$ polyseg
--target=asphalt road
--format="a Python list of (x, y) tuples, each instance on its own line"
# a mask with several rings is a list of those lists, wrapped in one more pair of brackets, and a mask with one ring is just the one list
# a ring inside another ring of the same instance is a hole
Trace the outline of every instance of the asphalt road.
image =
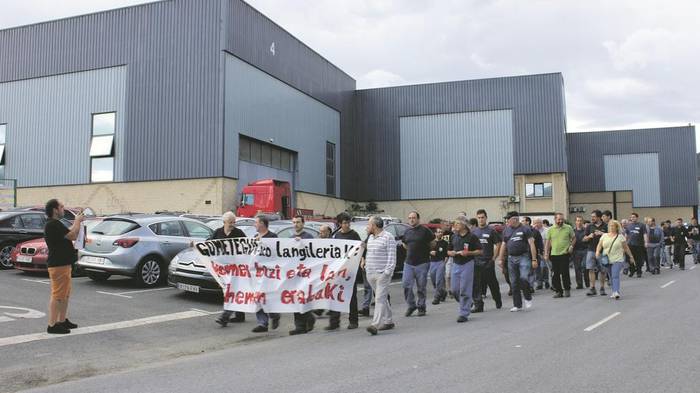
[[(531, 311), (509, 314), (510, 299), (506, 297), (503, 310), (495, 310), (491, 298), (487, 299), (487, 312), (474, 315), (467, 324), (456, 324), (456, 301), (428, 307), (428, 316), (405, 318), (400, 284), (391, 288), (397, 328), (371, 338), (364, 329), (370, 321), (363, 317), (358, 330), (321, 331), (327, 321), (320, 319), (315, 331), (307, 335), (288, 337), (285, 332), (292, 327), (291, 316), (286, 316), (280, 329), (262, 336), (249, 333), (254, 324), (249, 314), (249, 322), (220, 329), (206, 312), (219, 310), (218, 299), (184, 295), (175, 290), (140, 292), (122, 279), (99, 284), (80, 278), (76, 285), (71, 319), (85, 326), (107, 326), (95, 332), (7, 345), (7, 341), (45, 328), (45, 319), (18, 319), (0, 324), (0, 391), (14, 391), (39, 386), (31, 392), (206, 392), (227, 390), (245, 392), (427, 392), (563, 392), (699, 392), (696, 370), (700, 367), (700, 341), (696, 332), (700, 324), (700, 268), (684, 271), (664, 269), (661, 275), (622, 279), (623, 300), (615, 301), (607, 297), (586, 298), (584, 290), (574, 291), (569, 299), (551, 299), (551, 291), (538, 291)], [(42, 311), (49, 287), (15, 272), (0, 272), (0, 306), (32, 307)], [(140, 326), (109, 328), (113, 322), (140, 320), (148, 323)], [(24, 281), (22, 292), (7, 289), (19, 281)], [(159, 321), (152, 316), (170, 316), (178, 319)]]

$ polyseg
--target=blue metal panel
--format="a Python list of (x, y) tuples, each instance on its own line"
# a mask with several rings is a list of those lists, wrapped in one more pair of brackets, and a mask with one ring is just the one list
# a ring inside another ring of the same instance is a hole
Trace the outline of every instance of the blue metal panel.
[(512, 110), (500, 110), (405, 117), (400, 118), (401, 172), (401, 199), (417, 199), (502, 196), (512, 195), (514, 189), (512, 140), (513, 136)]
[(297, 190), (320, 194), (326, 193), (326, 156), (326, 141), (340, 145), (340, 117), (338, 112), (233, 56), (226, 54), (225, 89), (225, 176), (243, 178), (247, 175), (239, 173), (238, 162), (238, 144), (239, 134), (274, 144), (298, 153), (297, 159), (298, 179)]
[(178, 0), (159, 2), (9, 29), (0, 31), (0, 82), (5, 82), (128, 64), (126, 113), (124, 128), (124, 180), (129, 181), (222, 176), (222, 118), (220, 88), (220, 21), (221, 5), (219, 0)]
[[(399, 117), (474, 111), (485, 111), (511, 109), (513, 114), (513, 124), (512, 144), (505, 151), (513, 150), (513, 170), (515, 174), (529, 174), (563, 172), (567, 170), (565, 131), (565, 117), (562, 75), (550, 74), (475, 80), (364, 90), (356, 91), (355, 110), (355, 171), (342, 181), (357, 185), (360, 200), (396, 200), (401, 194)], [(446, 166), (447, 176), (452, 178), (459, 166)], [(534, 155), (547, 159), (533, 159)], [(492, 146), (493, 151), (501, 146)]]
[(567, 141), (569, 158), (568, 187), (570, 192), (605, 192), (605, 178), (604, 155), (646, 153), (658, 153), (661, 206), (695, 206), (698, 200), (698, 190), (695, 184), (697, 178), (695, 126), (678, 127), (571, 133), (567, 134)]
[(127, 67), (115, 67), (104, 69), (10, 82), (0, 83), (0, 123), (7, 123), (6, 153), (6, 177), (17, 179), (19, 187), (65, 184), (81, 184), (90, 182), (90, 150), (92, 113), (116, 111), (115, 158), (115, 181), (123, 181), (125, 157), (124, 152), (126, 107), (125, 98)]
[(633, 194), (633, 207), (659, 207), (661, 204), (660, 189), (659, 162), (657, 153), (644, 153), (642, 154), (630, 154), (608, 155), (604, 155), (605, 181), (606, 191), (626, 191), (631, 190)]

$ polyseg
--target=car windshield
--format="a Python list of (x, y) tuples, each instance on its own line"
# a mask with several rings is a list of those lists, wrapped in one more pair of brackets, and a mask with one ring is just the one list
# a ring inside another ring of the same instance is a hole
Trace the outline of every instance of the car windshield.
[(120, 220), (105, 220), (94, 227), (90, 233), (109, 236), (116, 236), (124, 234), (129, 232), (139, 227), (139, 225), (135, 223), (130, 221)]
[(254, 194), (242, 194), (241, 199), (241, 206), (252, 205), (254, 205)]

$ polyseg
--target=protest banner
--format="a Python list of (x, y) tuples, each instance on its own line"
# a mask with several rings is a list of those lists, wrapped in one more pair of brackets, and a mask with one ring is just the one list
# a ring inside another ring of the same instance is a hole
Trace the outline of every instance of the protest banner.
[(359, 241), (327, 239), (267, 239), (238, 238), (203, 241), (194, 245), (201, 263), (207, 266), (210, 273), (223, 289), (225, 310), (255, 313), (261, 307), (265, 312), (283, 313), (300, 312), (319, 309), (348, 312), (361, 254)]

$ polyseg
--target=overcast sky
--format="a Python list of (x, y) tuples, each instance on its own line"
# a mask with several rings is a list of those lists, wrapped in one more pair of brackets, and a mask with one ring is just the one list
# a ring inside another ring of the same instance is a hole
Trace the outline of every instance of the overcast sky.
[[(356, 79), (358, 88), (363, 88), (538, 73), (563, 72), (566, 90), (568, 129), (574, 131), (695, 124), (700, 118), (700, 99), (697, 93), (699, 84), (700, 34), (695, 22), (700, 12), (700, 1), (593, 0), (581, 1), (536, 1), (400, 0), (248, 0), (252, 5)], [(0, 28), (9, 27), (140, 3), (145, 1), (127, 0), (2, 0)]]

